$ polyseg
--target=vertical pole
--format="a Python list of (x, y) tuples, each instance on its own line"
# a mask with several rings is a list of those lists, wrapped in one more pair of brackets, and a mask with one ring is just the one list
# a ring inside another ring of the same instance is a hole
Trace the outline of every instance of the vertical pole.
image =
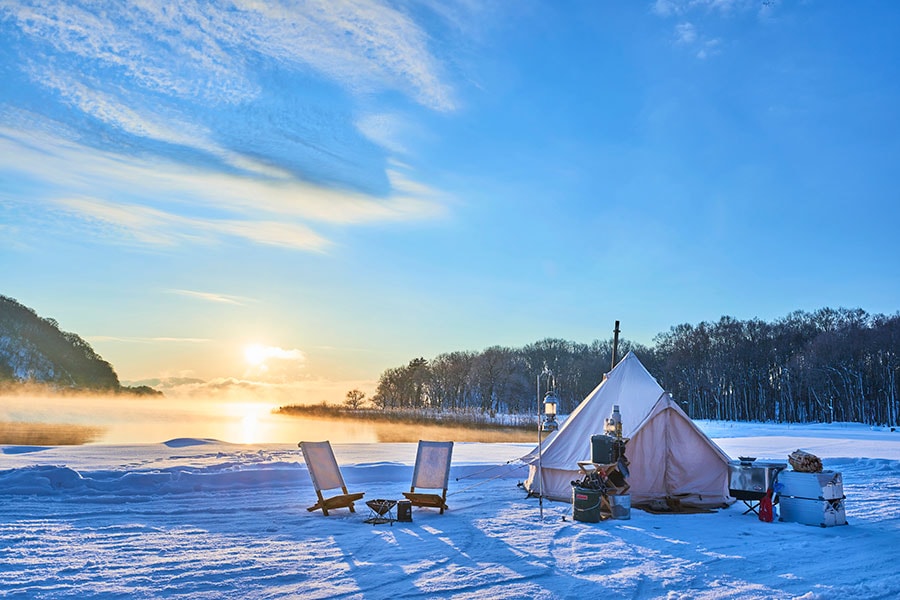
[(620, 321), (616, 320), (615, 323), (613, 344), (612, 361), (611, 369), (615, 367), (617, 363), (617, 356), (618, 342), (620, 330), (619, 327)]
[[(539, 498), (540, 516), (540, 520), (543, 521), (543, 507), (542, 503), (543, 491), (542, 454), (541, 425), (540, 378), (543, 373), (537, 375), (536, 387), (537, 413), (538, 451), (539, 449), (538, 472)], [(544, 369), (546, 372), (546, 364)]]
[(550, 371), (545, 363), (542, 372), (537, 375), (536, 382), (537, 416), (538, 446), (539, 455), (538, 464), (538, 473), (540, 520), (543, 521), (543, 491), (544, 483), (542, 467), (542, 430), (541, 407), (540, 380), (545, 374), (548, 378), (548, 391), (550, 384), (550, 377), (552, 377), (552, 371)]

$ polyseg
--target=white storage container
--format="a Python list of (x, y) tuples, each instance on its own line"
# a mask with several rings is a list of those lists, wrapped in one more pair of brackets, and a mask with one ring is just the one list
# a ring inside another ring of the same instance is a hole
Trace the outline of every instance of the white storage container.
[(827, 500), (790, 497), (780, 496), (778, 507), (780, 515), (780, 520), (784, 522), (795, 522), (810, 525), (817, 525), (823, 527), (827, 527), (847, 524), (843, 498)]
[(785, 470), (778, 473), (777, 478), (777, 487), (779, 495), (800, 498), (830, 500), (844, 498), (841, 472), (825, 471), (817, 473), (811, 473)]

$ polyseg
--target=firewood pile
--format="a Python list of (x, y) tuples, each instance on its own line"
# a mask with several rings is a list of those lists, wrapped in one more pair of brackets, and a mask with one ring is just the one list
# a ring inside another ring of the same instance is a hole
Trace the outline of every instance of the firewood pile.
[(789, 463), (794, 471), (813, 473), (817, 473), (822, 472), (823, 468), (821, 459), (813, 454), (798, 449), (791, 453), (788, 458)]

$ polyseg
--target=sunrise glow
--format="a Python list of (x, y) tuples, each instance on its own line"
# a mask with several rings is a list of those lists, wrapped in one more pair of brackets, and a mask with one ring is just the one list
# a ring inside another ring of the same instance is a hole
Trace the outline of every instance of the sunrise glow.
[(268, 355), (267, 352), (267, 348), (259, 344), (253, 344), (246, 347), (244, 351), (245, 360), (249, 365), (254, 367), (263, 365)]
[(241, 435), (241, 442), (247, 444), (259, 442), (259, 428), (258, 408), (254, 407), (249, 410), (242, 420)]

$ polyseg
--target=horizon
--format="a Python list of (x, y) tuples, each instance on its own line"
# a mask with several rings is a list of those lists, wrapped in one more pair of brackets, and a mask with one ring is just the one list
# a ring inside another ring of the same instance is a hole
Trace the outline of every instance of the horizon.
[(0, 92), (0, 249), (6, 294), (87, 340), (125, 382), (182, 377), (211, 382), (242, 381), (308, 402), (340, 402), (351, 388), (372, 393), (381, 372), (416, 357), (495, 346), (520, 347), (549, 337), (583, 343), (610, 338), (616, 320), (624, 338), (650, 347), (653, 337), (680, 323), (716, 322), (721, 316), (772, 321), (797, 310), (844, 307), (891, 315), (900, 309), (895, 157), (900, 143), (898, 70), (900, 5), (671, 0), (622, 4), (564, 3), (321, 3), (128, 5), (52, 1), (37, 7), (21, 1), (0, 7), (0, 61), (7, 84)]

